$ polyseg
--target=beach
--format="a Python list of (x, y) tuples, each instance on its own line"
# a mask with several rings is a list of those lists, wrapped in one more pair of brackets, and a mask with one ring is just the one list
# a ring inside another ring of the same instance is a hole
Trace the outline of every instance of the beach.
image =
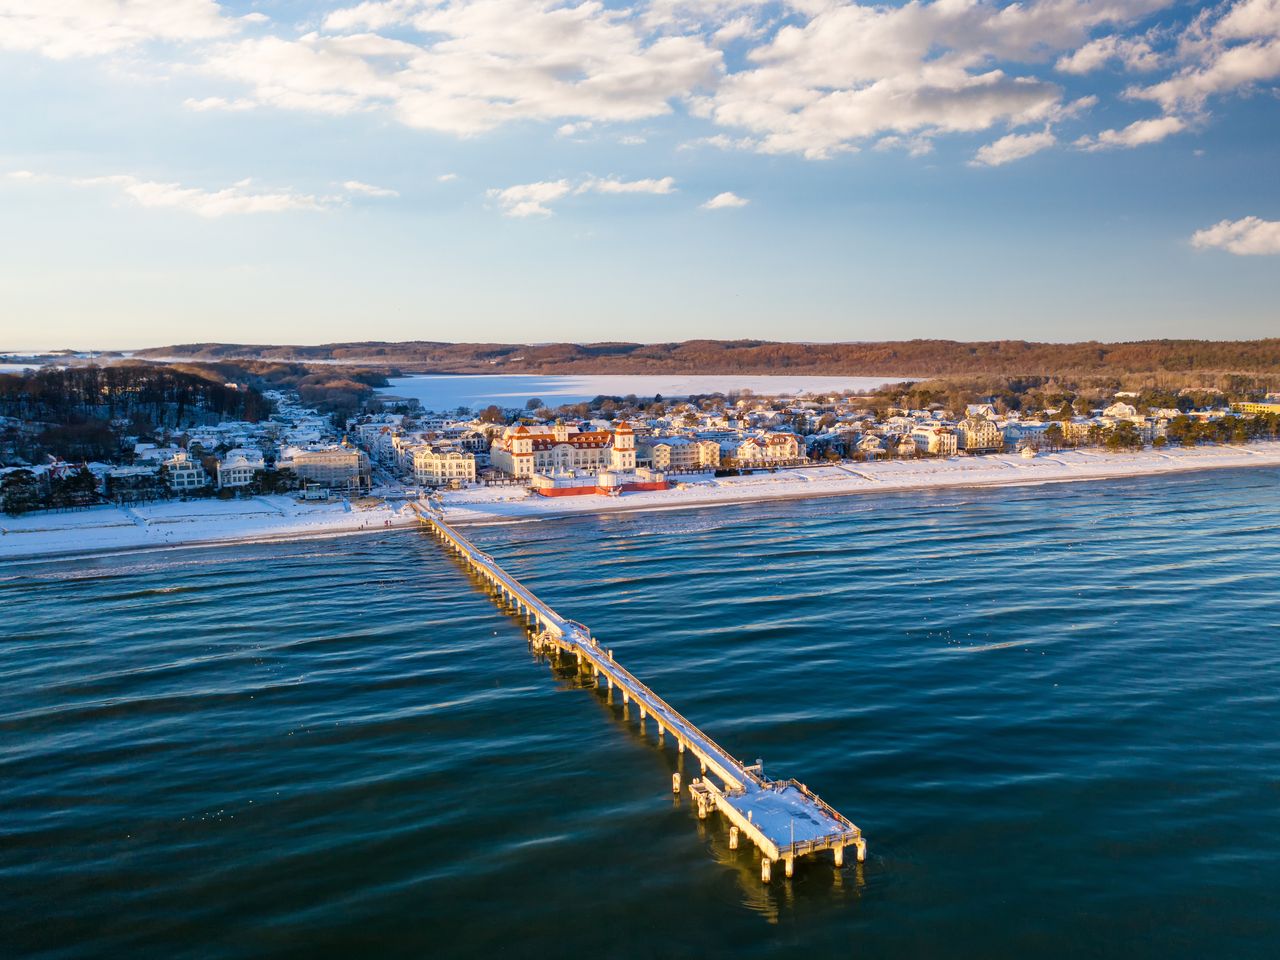
[[(457, 524), (499, 524), (603, 513), (683, 509), (752, 502), (970, 487), (997, 487), (1169, 475), (1182, 472), (1251, 467), (1280, 467), (1280, 442), (1111, 453), (1095, 450), (1076, 450), (1042, 454), (1030, 459), (1010, 454), (824, 465), (720, 478), (704, 475), (674, 478), (672, 490), (627, 493), (617, 497), (595, 496), (543, 498), (516, 486), (480, 487), (442, 494), (446, 518)], [(38, 512), (15, 517), (0, 516), (0, 560), (141, 549), (353, 535), (416, 525), (416, 515), (406, 504), (379, 500), (302, 502), (291, 496), (275, 495), (229, 501), (211, 500), (171, 501), (129, 506), (102, 506), (67, 512)]]
[(1006, 486), (1164, 475), (1190, 471), (1263, 466), (1280, 467), (1280, 441), (1237, 445), (1222, 445), (1110, 453), (1094, 449), (1045, 453), (1029, 459), (1013, 454), (834, 464), (718, 478), (703, 474), (691, 478), (671, 477), (675, 488), (665, 491), (626, 493), (618, 497), (590, 496), (550, 498), (525, 495), (523, 490), (495, 487), (444, 493), (446, 518), (457, 524), (499, 523), (574, 515), (700, 507), (748, 502), (968, 487)]
[(210, 499), (157, 502), (124, 506), (107, 505), (63, 512), (41, 511), (14, 517), (0, 515), (0, 561), (33, 557), (174, 547), (201, 544), (237, 543), (354, 534), (416, 524), (416, 515), (402, 504), (390, 504), (379, 501), (342, 501), (302, 502), (291, 496), (272, 495), (225, 501)]

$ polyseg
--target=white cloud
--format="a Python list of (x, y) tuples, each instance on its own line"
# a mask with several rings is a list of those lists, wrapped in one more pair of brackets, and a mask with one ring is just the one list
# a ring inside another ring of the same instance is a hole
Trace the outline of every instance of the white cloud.
[(289, 189), (258, 189), (251, 179), (245, 179), (224, 188), (214, 190), (185, 186), (178, 183), (157, 181), (126, 174), (78, 177), (19, 170), (5, 174), (7, 179), (28, 183), (42, 183), (94, 188), (109, 188), (121, 193), (143, 207), (181, 210), (207, 218), (216, 218), (229, 215), (326, 209), (342, 202), (342, 196), (318, 196)]
[(450, 172), (448, 173), (444, 173), (437, 176), (437, 181), (442, 183), (456, 180), (459, 176), (455, 173)]
[(1148, 86), (1133, 88), (1126, 93), (1133, 98), (1152, 100), (1169, 112), (1180, 110), (1202, 110), (1210, 97), (1253, 88), (1259, 83), (1280, 77), (1280, 0), (1240, 0), (1235, 4), (1204, 13), (1193, 20), (1179, 42), (1179, 56), (1190, 62), (1172, 77)]
[(31, 50), (55, 59), (107, 54), (133, 47), (149, 41), (197, 41), (223, 36), (235, 30), (234, 23), (223, 17), (216, 0), (0, 0), (0, 49)]
[(115, 187), (139, 205), (156, 209), (181, 210), (211, 219), (236, 214), (272, 214), (292, 210), (321, 210), (332, 202), (328, 199), (282, 189), (260, 191), (252, 186), (252, 180), (244, 179), (227, 187), (210, 191), (196, 187), (184, 187), (178, 183), (165, 183), (118, 174), (108, 177), (87, 177), (71, 180), (78, 187)]
[[(1188, 23), (1171, 0), (783, 0), (638, 0), (632, 5), (610, 5), (601, 0), (363, 0), (317, 15), (298, 30), (256, 12), (235, 16), (212, 0), (0, 0), (0, 48), (38, 51), (50, 57), (118, 54), (130, 70), (152, 54), (165, 74), (212, 78), (220, 86), (184, 101), (192, 111), (244, 111), (256, 106), (337, 115), (376, 111), (412, 127), (471, 137), (517, 122), (540, 122), (567, 138), (592, 130), (602, 142), (635, 142), (603, 133), (605, 124), (650, 123), (678, 108), (716, 128), (687, 143), (823, 159), (873, 146), (923, 152), (947, 134), (997, 133), (1036, 139), (1036, 131), (1075, 118), (1095, 97), (1066, 101), (1061, 75), (1083, 77), (1110, 65), (1154, 74), (1125, 95), (1158, 103), (1165, 117), (1080, 139), (1086, 150), (1152, 141), (1204, 118), (1213, 96), (1256, 88), (1280, 77), (1280, 0), (1237, 0), (1204, 10)], [(1168, 6), (1175, 11), (1153, 26), (1150, 15)], [(1040, 141), (1003, 139), (1004, 149)]]
[(1074, 145), (1089, 152), (1112, 148), (1130, 148), (1155, 143), (1187, 129), (1187, 123), (1181, 118), (1173, 116), (1155, 118), (1136, 121), (1119, 130), (1109, 129), (1102, 131), (1095, 137), (1084, 136), (1075, 141)]
[(746, 129), (761, 139), (758, 149), (770, 153), (799, 153), (816, 159), (847, 151), (869, 138), (983, 131), (997, 125), (1016, 127), (1059, 119), (1065, 109), (1060, 87), (1014, 64), (1038, 64), (1047, 51), (1073, 49), (1098, 25), (1128, 22), (1168, 0), (1044, 0), (1000, 6), (975, 0), (914, 1), (898, 6), (876, 6), (853, 3), (803, 3), (808, 19), (780, 27), (769, 41), (748, 53), (749, 68), (727, 75), (714, 94), (694, 103), (695, 109), (722, 125)]
[(1010, 134), (979, 148), (970, 164), (976, 166), (999, 166), (1022, 159), (1053, 146), (1056, 142), (1056, 137), (1052, 132), (1046, 130), (1038, 133), (1022, 134)]
[(556, 131), (556, 136), (564, 138), (572, 137), (590, 130), (592, 126), (591, 121), (582, 121), (574, 123), (566, 123), (560, 126)]
[(169, 183), (148, 181), (126, 174), (74, 179), (73, 183), (80, 186), (110, 186), (118, 189), (143, 207), (176, 209), (208, 218), (218, 218), (226, 215), (282, 212), (297, 210), (320, 210), (330, 201), (310, 195), (287, 190), (260, 191), (254, 188), (250, 179), (240, 181), (227, 188), (211, 191)]
[(618, 143), (630, 146), (646, 144), (646, 139), (644, 136), (633, 134), (618, 136)]
[(575, 184), (567, 179), (538, 182), (488, 190), (486, 195), (497, 202), (506, 216), (519, 218), (550, 215), (552, 204), (572, 194), (579, 195), (590, 193), (619, 195), (629, 194), (668, 195), (675, 192), (675, 179), (669, 176), (628, 181), (617, 178), (602, 178), (588, 177)]
[(912, 157), (918, 157), (928, 155), (934, 151), (934, 142), (926, 135), (904, 137), (895, 135), (880, 138), (875, 144), (873, 149), (880, 152), (896, 149), (903, 149)]
[(517, 218), (525, 218), (533, 216), (550, 216), (552, 212), (548, 205), (566, 197), (572, 189), (569, 181), (565, 179), (555, 181), (546, 181), (517, 185), (505, 188), (494, 188), (487, 191), (487, 196), (499, 203), (505, 216)]
[[(281, 107), (339, 113), (387, 107), (404, 125), (471, 136), (515, 120), (628, 121), (670, 114), (672, 101), (716, 80), (722, 67), (721, 53), (699, 36), (647, 34), (631, 11), (609, 9), (594, 0), (574, 4), (550, 0), (447, 0), (436, 2), (393, 0), (336, 10), (323, 20), (326, 33), (312, 32), (295, 39), (269, 37), (226, 44), (207, 59), (208, 70), (250, 86), (256, 99)], [(393, 28), (399, 40), (356, 31)]]
[(1055, 66), (1058, 71), (1079, 75), (1083, 75), (1101, 68), (1113, 60), (1119, 61), (1127, 70), (1146, 71), (1157, 69), (1160, 65), (1161, 59), (1146, 38), (1129, 38), (1113, 35), (1092, 40), (1072, 53), (1059, 58)]
[(350, 193), (379, 198), (389, 198), (398, 197), (399, 193), (393, 189), (379, 187), (356, 180), (349, 180), (342, 183), (343, 188)]
[(201, 98), (186, 98), (182, 104), (188, 109), (199, 112), (216, 111), (223, 111), (236, 112), (254, 109), (256, 105), (253, 101), (241, 98), (229, 100), (225, 98), (216, 96)]
[(1191, 238), (1192, 244), (1198, 248), (1220, 248), (1237, 255), (1280, 255), (1280, 222), (1263, 220), (1255, 216), (1249, 216), (1235, 221), (1224, 220), (1213, 226), (1197, 231)]
[(745, 207), (750, 201), (727, 191), (716, 195), (702, 204), (701, 209), (712, 210)]
[(589, 192), (612, 194), (642, 193), (663, 195), (673, 193), (675, 181), (671, 176), (658, 179), (644, 179), (632, 181), (625, 181), (617, 179), (588, 179), (576, 189), (578, 193)]

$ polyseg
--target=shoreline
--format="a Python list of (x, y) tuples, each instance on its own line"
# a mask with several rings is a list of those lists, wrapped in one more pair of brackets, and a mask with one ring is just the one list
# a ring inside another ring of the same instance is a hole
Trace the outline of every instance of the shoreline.
[(690, 509), (775, 501), (829, 498), (867, 494), (1026, 486), (1191, 474), (1209, 470), (1280, 466), (1280, 440), (1254, 444), (1112, 454), (1074, 451), (1043, 455), (1029, 461), (1008, 455), (819, 466), (698, 483), (689, 489), (626, 494), (616, 499), (590, 496), (552, 499), (531, 497), (518, 500), (488, 502), (467, 497), (468, 492), (445, 496), (445, 515), (451, 523), (462, 526), (486, 526), (604, 514)]
[[(535, 495), (504, 495), (505, 488), (487, 488), (444, 494), (445, 515), (451, 523), (467, 526), (489, 526), (620, 513), (649, 512), (865, 495), (1026, 486), (1181, 475), (1211, 470), (1280, 467), (1280, 440), (1241, 446), (1222, 446), (1115, 454), (1069, 451), (1028, 460), (1009, 455), (815, 466), (769, 474), (694, 481), (684, 489), (626, 494), (620, 497), (543, 498)], [(340, 502), (301, 504), (286, 496), (265, 496), (239, 501), (166, 502), (125, 508), (105, 505), (73, 513), (0, 518), (0, 562), (25, 563), (179, 549), (285, 542), (391, 532), (417, 527), (419, 520), (407, 507), (385, 503), (355, 508)]]

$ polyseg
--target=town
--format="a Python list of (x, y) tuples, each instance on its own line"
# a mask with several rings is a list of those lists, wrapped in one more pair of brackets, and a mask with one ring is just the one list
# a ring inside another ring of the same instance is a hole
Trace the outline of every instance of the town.
[(1235, 400), (1215, 391), (1192, 389), (1157, 396), (1117, 390), (1101, 406), (1068, 397), (1038, 409), (1011, 410), (999, 397), (913, 407), (904, 401), (921, 397), (919, 387), (870, 395), (767, 397), (744, 392), (682, 399), (609, 397), (552, 408), (536, 397), (514, 408), (425, 410), (414, 400), (378, 394), (355, 416), (330, 415), (302, 403), (293, 391), (263, 390), (267, 414), (257, 419), (216, 419), (205, 415), (130, 435), (128, 417), (112, 422), (120, 440), (117, 455), (76, 460), (47, 453), (37, 462), (27, 441), (51, 425), (10, 415), (1, 422), (0, 503), (8, 514), (177, 499), (291, 494), (304, 501), (373, 496), (405, 498), (433, 490), (501, 486), (539, 497), (616, 496), (635, 491), (665, 490), (706, 477), (725, 477), (819, 465), (1014, 453), (1025, 458), (1078, 447), (1114, 451), (1272, 439), (1280, 432), (1280, 393)]

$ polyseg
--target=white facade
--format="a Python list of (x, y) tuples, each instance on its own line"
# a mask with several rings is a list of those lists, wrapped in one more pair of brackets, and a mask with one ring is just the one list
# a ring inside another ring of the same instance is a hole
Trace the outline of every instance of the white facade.
[(713, 440), (701, 440), (682, 437), (664, 437), (650, 440), (641, 446), (641, 454), (649, 458), (652, 468), (659, 470), (697, 470), (716, 469), (720, 464), (720, 444)]
[(442, 450), (426, 446), (417, 448), (413, 451), (412, 460), (414, 476), (417, 483), (427, 486), (438, 486), (456, 483), (473, 483), (476, 478), (476, 459), (474, 455), (456, 450)]
[(530, 427), (526, 425), (508, 427), (500, 438), (494, 441), (489, 454), (493, 466), (513, 477), (531, 477), (536, 473), (544, 474), (569, 471), (595, 473), (601, 470), (634, 471), (636, 464), (636, 445), (634, 429), (628, 424), (622, 423), (613, 431), (579, 431), (577, 427), (563, 424)]
[(241, 487), (249, 485), (252, 481), (256, 472), (264, 469), (264, 459), (261, 450), (240, 448), (229, 451), (217, 465), (217, 485), (219, 489), (231, 487)]
[(919, 451), (937, 456), (951, 456), (956, 454), (958, 450), (958, 436), (949, 429), (938, 426), (925, 426), (916, 428), (912, 433), (911, 437)]
[(190, 459), (186, 452), (179, 452), (170, 459), (165, 461), (166, 481), (169, 487), (176, 492), (190, 492), (207, 486), (209, 482), (209, 477), (201, 464), (197, 461)]
[(301, 481), (320, 484), (324, 486), (354, 489), (366, 484), (370, 475), (370, 467), (368, 457), (363, 451), (346, 444), (302, 448), (290, 446), (284, 450), (278, 463), (279, 469), (292, 469)]

